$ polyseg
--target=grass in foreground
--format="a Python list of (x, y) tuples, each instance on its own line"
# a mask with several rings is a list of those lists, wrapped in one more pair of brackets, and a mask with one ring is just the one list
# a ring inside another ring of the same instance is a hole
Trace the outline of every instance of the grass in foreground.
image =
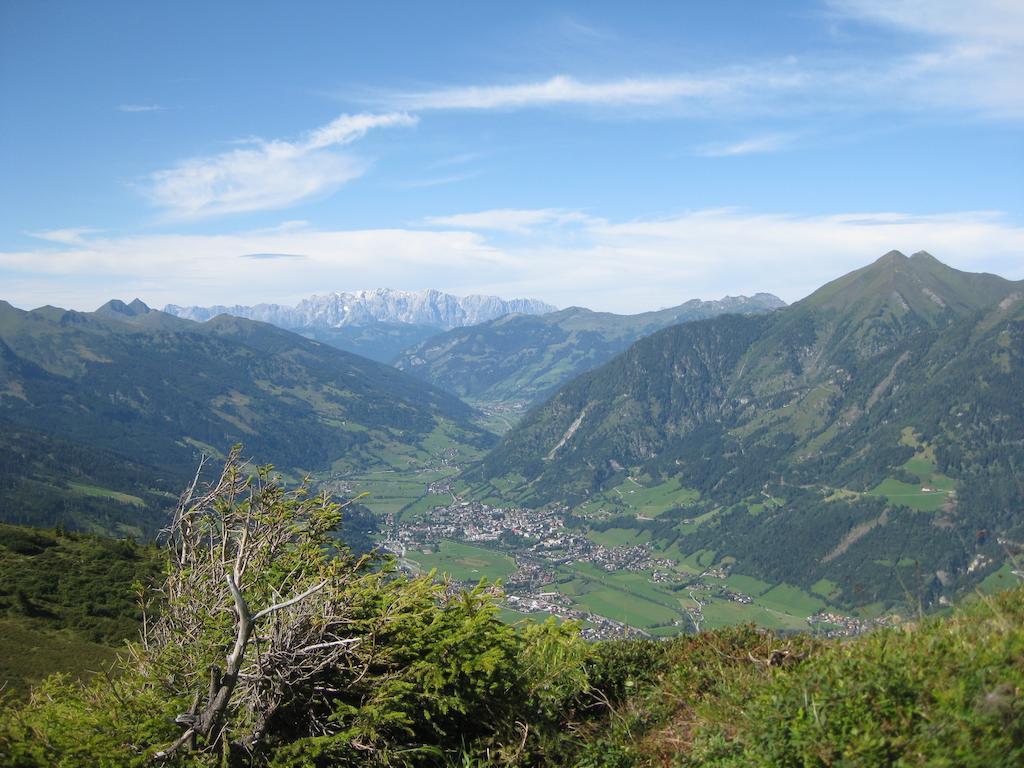
[(827, 642), (799, 636), (783, 641), (747, 626), (678, 639), (667, 644), (659, 678), (613, 714), (610, 732), (589, 744), (583, 766), (696, 766), (720, 768), (757, 765), (788, 766), (1013, 766), (1024, 764), (1024, 587), (992, 597), (981, 597), (949, 618), (937, 618), (843, 642)]
[(117, 656), (116, 648), (86, 640), (81, 633), (70, 630), (49, 630), (28, 621), (15, 618), (2, 618), (0, 624), (0, 680), (4, 690), (19, 697), (26, 696), (32, 685), (55, 673), (62, 673), (85, 679), (110, 667)]

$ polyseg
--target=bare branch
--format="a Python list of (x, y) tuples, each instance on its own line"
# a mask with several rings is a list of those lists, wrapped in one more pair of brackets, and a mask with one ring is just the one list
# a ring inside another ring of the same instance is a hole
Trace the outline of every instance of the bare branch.
[(300, 594), (286, 601), (273, 605), (261, 610), (252, 617), (252, 621), (255, 622), (270, 614), (288, 607), (301, 601), (324, 588), (329, 583), (325, 580)]
[[(218, 479), (202, 488), (197, 477), (181, 498), (164, 536), (173, 566), (163, 586), (161, 610), (143, 638), (145, 664), (159, 665), (164, 654), (168, 660), (157, 676), (168, 681), (174, 695), (192, 697), (193, 707), (176, 718), (185, 731), (174, 743), (157, 753), (161, 760), (183, 748), (255, 749), (273, 715), (290, 706), (308, 714), (319, 708), (322, 714), (306, 718), (309, 734), (328, 732), (330, 712), (323, 691), (336, 688), (339, 669), (356, 681), (369, 669), (375, 644), (353, 633), (364, 631), (345, 593), (354, 575), (364, 567), (365, 559), (350, 561), (351, 570), (340, 569), (325, 556), (335, 546), (328, 534), (339, 508), (325, 495), (309, 497), (304, 487), (288, 492), (262, 470), (254, 475), (233, 448)], [(224, 658), (223, 673), (208, 660)], [(230, 631), (225, 627), (224, 614), (234, 616)], [(323, 556), (303, 557), (319, 550)], [(252, 604), (267, 606), (254, 612)]]

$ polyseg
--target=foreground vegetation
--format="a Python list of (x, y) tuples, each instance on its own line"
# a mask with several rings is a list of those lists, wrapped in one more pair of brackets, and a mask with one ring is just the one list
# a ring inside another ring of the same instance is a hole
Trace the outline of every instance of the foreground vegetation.
[(56, 671), (80, 674), (108, 667), (115, 657), (114, 647), (138, 636), (141, 614), (131, 585), (152, 581), (160, 571), (161, 558), (156, 547), (139, 545), (130, 540), (117, 540), (61, 530), (44, 530), (0, 524), (0, 682), (10, 694), (25, 695), (29, 685)]
[[(949, 617), (932, 617), (843, 643), (799, 635), (784, 637), (748, 626), (654, 641), (583, 642), (573, 623), (511, 626), (501, 621), (492, 587), (460, 592), (430, 578), (402, 579), (380, 563), (339, 550), (330, 532), (340, 519), (336, 505), (281, 488), (265, 470), (247, 479), (231, 460), (220, 481), (199, 500), (181, 506), (164, 554), (147, 553), (130, 562), (165, 562), (163, 581), (145, 595), (145, 630), (106, 674), (83, 680), (57, 674), (37, 686), (26, 700), (8, 692), (0, 709), (0, 766), (171, 765), (338, 766), (569, 766), (623, 768), (630, 766), (887, 765), (1009, 766), (1024, 763), (1024, 587), (974, 599)], [(37, 540), (19, 529), (5, 532), (5, 566), (27, 548), (54, 558), (54, 566), (93, 575), (98, 600), (108, 613), (126, 616), (137, 571), (129, 569), (117, 598), (99, 594), (118, 579), (91, 560), (108, 561), (117, 572), (133, 545), (40, 532)], [(71, 587), (50, 599), (21, 585), (25, 599), (73, 622), (82, 594)], [(84, 613), (79, 628), (109, 639), (117, 624), (92, 626)]]
[[(604, 768), (635, 766), (888, 765), (1014, 766), (1024, 760), (1024, 588), (979, 601), (954, 616), (843, 643), (827, 643), (800, 636), (785, 641), (747, 626), (664, 641), (623, 641), (584, 646), (567, 627), (535, 626), (518, 633), (497, 620), (493, 605), (476, 593), (448, 606), (420, 600), (430, 619), (410, 620), (388, 640), (392, 672), (380, 670), (350, 691), (352, 704), (339, 709), (335, 733), (301, 737), (283, 730), (272, 748), (237, 764), (288, 766), (568, 765)], [(60, 676), (39, 687), (28, 704), (3, 711), (0, 739), (2, 765), (149, 765), (153, 748), (177, 735), (171, 718), (184, 703), (163, 697), (157, 685), (129, 668), (118, 683), (73, 684)], [(194, 752), (177, 758), (180, 765), (214, 765), (215, 755)], [(402, 589), (425, 588), (421, 581)]]

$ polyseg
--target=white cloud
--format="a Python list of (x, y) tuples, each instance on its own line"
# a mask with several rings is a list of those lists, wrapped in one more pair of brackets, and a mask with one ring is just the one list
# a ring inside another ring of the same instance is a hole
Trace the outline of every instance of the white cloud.
[(438, 232), (391, 229), (325, 231), (291, 223), (276, 228), (216, 235), (187, 235), (167, 234), (90, 238), (73, 245), (36, 250), (0, 252), (0, 274), (4, 274), (4, 299), (23, 307), (62, 302), (69, 308), (92, 309), (114, 296), (138, 296), (155, 307), (167, 304), (256, 303), (262, 301), (294, 301), (319, 291), (371, 286), (413, 287), (454, 283), (473, 273), (493, 280), (508, 267), (508, 258), (477, 234), (463, 231)]
[(294, 145), (296, 151), (307, 152), (350, 143), (364, 136), (370, 130), (375, 128), (397, 126), (412, 126), (418, 122), (418, 118), (405, 113), (373, 114), (362, 113), (354, 115), (342, 115), (326, 125), (309, 132), (305, 140)]
[(891, 26), (927, 35), (999, 43), (1024, 44), (1024, 5), (1017, 0), (972, 0), (968, 3), (961, 0), (830, 0), (829, 5), (841, 15)]
[(87, 227), (82, 227), (78, 228), (67, 228), (55, 230), (27, 233), (32, 237), (52, 242), (68, 245), (75, 245), (83, 243), (86, 236), (102, 232), (103, 230), (97, 228)]
[[(1016, 119), (1024, 118), (1024, 89), (1019, 84), (1024, 67), (1024, 3), (1015, 0), (831, 0), (830, 7), (842, 18), (889, 28), (925, 39), (929, 47), (891, 63), (886, 69), (877, 71), (866, 83), (868, 88), (891, 88), (894, 94), (903, 94), (913, 105), (975, 111), (990, 117)], [(847, 82), (855, 89), (859, 86), (850, 78)], [(864, 73), (854, 73), (859, 79)]]
[(932, 109), (1003, 119), (1024, 119), (1024, 89), (1019, 86), (1019, 72), (1024, 71), (1024, 45), (994, 39), (943, 37), (937, 44), (910, 54), (865, 60), (822, 57), (769, 62), (726, 70), (667, 77), (643, 77), (587, 82), (562, 74), (545, 80), (514, 84), (461, 86), (385, 97), (384, 102), (413, 111), (506, 111), (576, 105), (606, 109), (633, 116), (646, 116), (652, 108), (673, 116), (713, 118), (729, 115), (769, 115), (785, 117), (851, 112), (911, 112)]
[(458, 183), (476, 178), (480, 176), (480, 171), (471, 171), (469, 172), (430, 177), (411, 179), (394, 183), (395, 187), (406, 189), (414, 189), (435, 187)]
[(556, 224), (585, 223), (591, 219), (579, 211), (568, 211), (557, 209), (493, 209), (485, 211), (444, 216), (427, 217), (424, 221), (427, 225), (440, 227), (490, 230), (519, 233), (525, 233), (540, 226)]
[[(365, 287), (440, 288), (458, 294), (477, 293), (535, 297), (559, 306), (580, 305), (608, 311), (637, 312), (678, 304), (690, 298), (770, 291), (787, 300), (798, 299), (818, 286), (895, 248), (909, 254), (924, 249), (958, 269), (993, 272), (1014, 279), (1024, 279), (1024, 228), (995, 212), (958, 212), (927, 215), (881, 212), (807, 216), (722, 209), (687, 212), (664, 218), (613, 222), (571, 211), (484, 211), (438, 218), (454, 228), (439, 230), (422, 228), (325, 231), (294, 223), (272, 229), (221, 235), (166, 235), (82, 238), (77, 244), (45, 250), (0, 253), (0, 268), (4, 275), (5, 299), (24, 307), (53, 303), (90, 310), (112, 297), (140, 297), (152, 305), (279, 302), (293, 302), (312, 293)], [(492, 240), (488, 233), (508, 233), (510, 227), (520, 236), (511, 244)]]
[(697, 149), (696, 154), (705, 157), (727, 157), (777, 152), (788, 147), (795, 138), (790, 134), (770, 134), (750, 138), (736, 142), (710, 144)]
[(126, 113), (141, 113), (162, 111), (166, 111), (167, 108), (156, 104), (122, 104), (117, 107), (117, 110)]
[(372, 128), (415, 125), (417, 118), (405, 113), (343, 115), (326, 125), (310, 131), (298, 141), (256, 139), (244, 142), (250, 146), (215, 155), (184, 160), (174, 167), (150, 174), (144, 189), (151, 202), (175, 218), (191, 219), (233, 213), (281, 208), (333, 189), (365, 172), (365, 162), (334, 149), (363, 137)]
[(513, 110), (574, 105), (604, 108), (635, 115), (642, 106), (699, 117), (744, 114), (802, 115), (826, 112), (901, 112), (937, 109), (1004, 119), (1024, 119), (1024, 89), (1018, 84), (1024, 68), (1024, 2), (1011, 0), (826, 0), (827, 7), (842, 21), (888, 28), (902, 34), (913, 52), (857, 58), (834, 54), (745, 63), (731, 68), (587, 81), (565, 74), (528, 82), (466, 85), (384, 96), (383, 101), (399, 108), (416, 111), (439, 110)]
[(409, 110), (479, 110), (512, 109), (571, 104), (598, 106), (648, 106), (668, 104), (688, 100), (703, 100), (733, 96), (745, 92), (791, 89), (801, 84), (802, 76), (798, 73), (784, 70), (776, 71), (766, 67), (757, 70), (739, 69), (698, 76), (642, 77), (593, 82), (584, 82), (568, 75), (558, 75), (542, 81), (517, 84), (456, 87), (394, 96), (391, 100)]

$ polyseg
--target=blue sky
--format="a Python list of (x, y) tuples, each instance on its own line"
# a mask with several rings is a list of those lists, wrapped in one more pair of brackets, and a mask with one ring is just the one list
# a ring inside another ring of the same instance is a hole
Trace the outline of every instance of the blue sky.
[(821, 0), (814, 2), (454, 3), (0, 2), (0, 297), (24, 308), (48, 303), (89, 310), (111, 297), (140, 298), (152, 304), (293, 302), (312, 293), (386, 286), (537, 297), (555, 304), (630, 312), (678, 304), (690, 298), (771, 290), (789, 301), (893, 248), (928, 251), (956, 267), (1024, 279), (1024, 5), (1017, 0)]

